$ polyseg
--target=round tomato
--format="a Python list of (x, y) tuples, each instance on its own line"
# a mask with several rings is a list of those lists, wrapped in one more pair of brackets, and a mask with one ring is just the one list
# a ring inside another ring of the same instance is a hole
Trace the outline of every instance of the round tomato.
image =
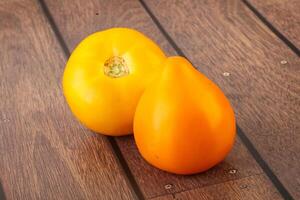
[(67, 101), (74, 115), (87, 127), (96, 132), (114, 136), (128, 134), (132, 132), (133, 126), (133, 119), (136, 106), (141, 95), (145, 88), (161, 70), (161, 64), (166, 58), (161, 49), (152, 41), (141, 33), (131, 29), (125, 28), (113, 28), (100, 32), (94, 33), (83, 40), (75, 49), (69, 59), (66, 66), (63, 77), (63, 90)]
[(163, 71), (160, 77), (154, 81), (153, 85), (146, 89), (139, 102), (136, 111), (134, 121), (134, 135), (137, 146), (142, 156), (151, 164), (163, 170), (179, 174), (191, 174), (205, 171), (223, 160), (233, 146), (236, 131), (234, 113), (228, 100), (219, 88), (211, 81), (198, 71), (185, 59), (181, 57), (170, 57), (165, 61)]

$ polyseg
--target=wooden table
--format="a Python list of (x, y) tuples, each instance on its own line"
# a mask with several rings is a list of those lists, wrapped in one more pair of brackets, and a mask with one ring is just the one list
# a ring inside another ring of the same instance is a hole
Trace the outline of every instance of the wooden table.
[[(0, 5), (0, 181), (0, 199), (151, 199), (155, 200), (182, 199), (300, 199), (300, 8), (300, 0), (211, 0), (207, 1), (197, 0), (60, 0), (1, 0)], [(89, 34), (93, 32), (116, 26), (135, 28), (149, 36), (161, 46), (168, 55), (182, 55), (188, 58), (197, 68), (220, 86), (230, 100), (235, 110), (238, 127), (238, 136), (233, 150), (225, 161), (207, 172), (191, 176), (180, 176), (167, 173), (152, 167), (143, 160), (136, 149), (132, 136), (113, 138), (96, 134), (88, 130), (78, 123), (71, 114), (62, 94), (61, 79), (66, 61), (77, 43)]]

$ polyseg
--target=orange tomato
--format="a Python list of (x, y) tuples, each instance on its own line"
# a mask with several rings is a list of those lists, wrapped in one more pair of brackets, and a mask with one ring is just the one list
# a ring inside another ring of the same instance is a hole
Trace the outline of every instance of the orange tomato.
[(185, 59), (181, 57), (170, 57), (165, 62), (162, 74), (150, 87), (146, 89), (139, 102), (136, 111), (134, 121), (134, 135), (137, 146), (142, 156), (151, 164), (163, 170), (178, 174), (191, 174), (204, 171), (212, 167), (224, 159), (229, 152), (233, 145), (236, 132), (234, 113), (228, 100), (219, 88), (211, 81), (198, 71)]
[(161, 72), (161, 64), (166, 58), (161, 49), (151, 40), (142, 34), (134, 30), (126, 28), (113, 28), (105, 31), (95, 33), (89, 36), (80, 43), (73, 52), (68, 61), (63, 76), (63, 90), (67, 101), (74, 115), (87, 127), (96, 132), (114, 136), (132, 133), (134, 112), (139, 99), (146, 86), (148, 86), (155, 76)]

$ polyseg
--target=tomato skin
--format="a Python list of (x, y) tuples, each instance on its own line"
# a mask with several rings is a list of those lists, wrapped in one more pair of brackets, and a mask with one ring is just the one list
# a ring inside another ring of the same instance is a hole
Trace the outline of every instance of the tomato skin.
[(228, 100), (219, 88), (211, 81), (198, 71), (185, 59), (181, 57), (169, 57), (164, 64), (164, 69), (161, 76), (150, 87), (146, 89), (140, 100), (135, 114), (134, 123), (134, 135), (137, 146), (142, 156), (151, 164), (163, 170), (178, 174), (191, 174), (204, 171), (212, 167), (224, 159), (231, 149), (233, 145), (236, 133), (234, 113)]
[(163, 52), (155, 43), (145, 36), (137, 31), (126, 28), (113, 28), (107, 30), (95, 33), (84, 39), (76, 48), (71, 55), (66, 65), (63, 77), (63, 91), (68, 104), (76, 118), (89, 128), (96, 132), (108, 135), (115, 136), (124, 135), (132, 133), (134, 112), (139, 99), (145, 88), (162, 70), (161, 64), (166, 58)]

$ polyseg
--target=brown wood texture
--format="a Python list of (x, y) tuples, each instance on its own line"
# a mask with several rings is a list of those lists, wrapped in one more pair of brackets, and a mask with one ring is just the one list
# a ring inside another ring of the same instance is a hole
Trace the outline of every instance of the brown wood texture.
[(71, 114), (64, 100), (61, 89), (61, 77), (66, 59), (48, 23), (36, 1), (26, 0), (0, 1), (0, 8), (0, 95), (0, 180), (7, 199), (135, 199), (134, 195), (116, 159), (106, 138), (92, 133), (81, 127)]
[[(263, 172), (239, 140), (236, 143), (233, 150), (227, 158), (223, 162), (207, 172), (195, 175), (185, 176), (174, 175), (155, 168), (144, 161), (138, 152), (132, 138), (128, 137), (126, 138), (118, 139), (118, 143), (127, 161), (129, 166), (146, 198), (151, 198), (170, 193), (175, 193), (183, 191), (216, 184), (251, 176), (260, 174)], [(272, 185), (269, 180), (268, 184)]]
[[(53, 17), (70, 51), (85, 37), (89, 34), (107, 28), (119, 26), (135, 28), (149, 36), (156, 42), (170, 55), (175, 55), (175, 51), (160, 32), (142, 6), (138, 1), (128, 1), (114, 0), (110, 1), (100, 0), (87, 1), (83, 0), (68, 1), (48, 0), (46, 2)], [(146, 198), (152, 198), (161, 195), (189, 190), (196, 188), (220, 183), (221, 188), (223, 182), (257, 175), (262, 173), (261, 169), (254, 160), (241, 142), (237, 140), (234, 150), (224, 162), (213, 169), (205, 173), (192, 176), (179, 176), (166, 173), (156, 169), (145, 162), (138, 153), (132, 137), (129, 136), (116, 139), (134, 177)], [(270, 181), (266, 180), (265, 184), (269, 187), (273, 187)]]
[(234, 181), (229, 181), (225, 183), (212, 185), (212, 186), (200, 188), (194, 190), (190, 190), (179, 193), (172, 194), (155, 198), (153, 200), (192, 200), (200, 199), (207, 200), (260, 200), (265, 199), (276, 200), (281, 199), (281, 196), (277, 193), (275, 189), (268, 184), (267, 178), (263, 175), (253, 176), (244, 178)]
[(263, 0), (265, 1), (257, 0), (248, 0), (252, 5), (254, 7), (271, 23), (293, 43), (299, 50), (300, 46), (300, 0)]
[[(300, 179), (295, 177), (300, 177), (300, 134), (300, 62), (299, 58), (258, 19), (241, 1), (235, 0), (217, 1), (219, 0), (203, 1), (190, 0), (182, 1), (163, 0), (158, 2), (148, 0), (147, 4), (157, 18), (177, 44), (196, 67), (219, 85), (230, 99), (237, 115), (237, 122), (255, 146), (258, 151), (287, 189), (296, 199), (300, 199)], [(224, 76), (223, 72), (228, 72), (230, 76)]]

